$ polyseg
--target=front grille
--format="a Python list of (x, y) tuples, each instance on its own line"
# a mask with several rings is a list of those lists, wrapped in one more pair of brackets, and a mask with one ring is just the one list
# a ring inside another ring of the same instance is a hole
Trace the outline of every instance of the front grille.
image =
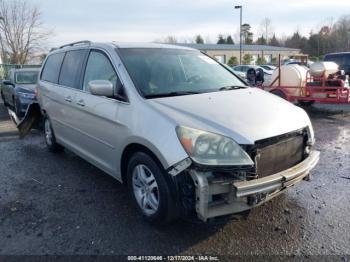
[(306, 132), (301, 131), (271, 139), (273, 143), (269, 145), (268, 140), (257, 142), (256, 147), (255, 161), (256, 167), (256, 173), (258, 177), (263, 177), (271, 175), (282, 171), (292, 167), (304, 160), (304, 155), (306, 136)]

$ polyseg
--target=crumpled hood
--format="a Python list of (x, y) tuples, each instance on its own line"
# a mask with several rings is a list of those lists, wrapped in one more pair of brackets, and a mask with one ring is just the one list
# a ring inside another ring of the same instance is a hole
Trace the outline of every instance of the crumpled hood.
[(276, 96), (256, 88), (242, 89), (227, 91), (172, 97), (161, 98), (148, 100), (152, 106), (172, 120), (177, 124), (220, 134), (233, 138), (238, 144), (254, 144), (255, 141), (291, 132), (311, 125), (309, 117), (304, 110)]

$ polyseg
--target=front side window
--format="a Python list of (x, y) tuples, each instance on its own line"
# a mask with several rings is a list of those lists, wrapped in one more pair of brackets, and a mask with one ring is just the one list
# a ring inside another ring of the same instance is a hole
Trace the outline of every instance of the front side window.
[(158, 95), (180, 93), (200, 93), (218, 91), (223, 87), (232, 86), (244, 86), (243, 82), (213, 59), (197, 51), (176, 49), (146, 48), (127, 48), (118, 50), (125, 66), (135, 85), (144, 97), (150, 98)]
[(15, 83), (18, 84), (36, 84), (37, 82), (38, 76), (38, 72), (30, 71), (26, 71), (28, 72), (22, 71), (24, 72), (17, 72), (15, 75)]
[(65, 86), (75, 88), (79, 88), (79, 84), (78, 83), (80, 75), (81, 70), (84, 62), (86, 51), (87, 50), (72, 50), (74, 51), (69, 51), (67, 52), (63, 62), (61, 71), (59, 79), (59, 84)]
[(84, 83), (83, 81), (84, 90), (89, 91), (89, 82), (95, 80), (106, 80), (110, 81), (113, 85), (114, 89), (116, 86), (118, 77), (110, 61), (107, 56), (102, 53), (103, 52), (95, 51), (91, 51), (88, 60), (84, 77)]
[(48, 57), (45, 63), (42, 73), (41, 78), (42, 80), (57, 84), (61, 66), (65, 53), (63, 52), (61, 53), (53, 54)]

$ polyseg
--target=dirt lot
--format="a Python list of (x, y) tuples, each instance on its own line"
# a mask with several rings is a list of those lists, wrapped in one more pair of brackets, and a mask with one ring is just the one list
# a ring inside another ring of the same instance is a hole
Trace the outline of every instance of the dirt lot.
[(325, 254), (350, 254), (350, 207), (349, 203), (350, 173), (350, 107), (343, 107), (344, 112), (339, 110), (329, 112), (323, 109), (312, 109), (308, 110), (315, 128), (317, 141), (316, 148), (321, 151), (321, 159), (313, 174), (313, 181), (304, 182), (263, 206), (252, 211), (248, 219), (243, 221), (232, 221), (224, 225), (201, 225), (179, 222), (165, 228), (153, 227), (143, 221), (133, 207), (125, 187), (85, 161), (70, 152), (54, 155), (47, 152), (42, 135), (38, 132), (33, 132), (25, 140), (19, 140), (14, 126), (10, 121), (1, 103), (0, 110), (0, 254), (93, 254), (97, 255), (130, 254), (209, 254), (214, 255), (241, 254), (302, 254), (306, 255)]

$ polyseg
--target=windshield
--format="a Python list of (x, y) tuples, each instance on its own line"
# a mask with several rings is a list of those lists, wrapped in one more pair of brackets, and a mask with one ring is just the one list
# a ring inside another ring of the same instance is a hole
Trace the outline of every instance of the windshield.
[(15, 75), (15, 82), (18, 84), (36, 84), (37, 82), (38, 76), (38, 72), (31, 71), (24, 72), (24, 71), (22, 72), (17, 72)]
[(218, 91), (223, 87), (232, 86), (244, 86), (245, 84), (229, 71), (219, 64), (219, 63), (198, 51), (174, 49), (164, 49), (158, 48), (154, 49), (144, 48), (140, 49), (136, 48), (119, 49), (122, 60), (135, 85), (144, 97), (149, 98), (164, 95), (177, 95)]

